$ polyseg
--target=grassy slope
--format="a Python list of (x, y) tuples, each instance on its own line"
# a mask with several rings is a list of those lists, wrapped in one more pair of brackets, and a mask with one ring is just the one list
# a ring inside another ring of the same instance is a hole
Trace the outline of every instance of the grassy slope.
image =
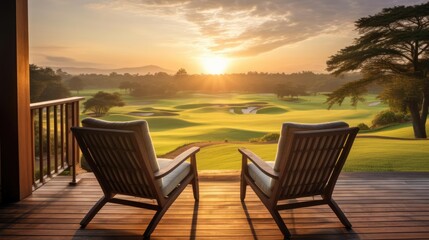
[[(204, 148), (198, 155), (200, 169), (240, 169), (240, 158), (237, 150), (237, 146), (247, 146), (266, 159), (271, 159), (275, 158), (276, 144), (270, 144), (258, 145), (247, 143), (248, 139), (262, 136), (268, 132), (279, 132), (281, 123), (288, 121), (313, 123), (329, 121), (343, 120), (354, 126), (362, 122), (369, 125), (375, 114), (387, 107), (383, 104), (368, 106), (369, 102), (376, 101), (375, 96), (367, 97), (368, 103), (361, 104), (356, 108), (351, 107), (345, 102), (343, 106), (336, 106), (331, 110), (327, 110), (324, 102), (326, 98), (324, 95), (303, 97), (300, 102), (288, 102), (279, 100), (272, 94), (194, 94), (177, 96), (166, 99), (136, 99), (127, 95), (123, 96), (127, 106), (112, 108), (109, 114), (102, 119), (119, 121), (143, 119), (148, 120), (157, 153), (161, 155), (172, 150), (181, 145), (194, 142), (209, 141), (242, 141), (244, 144), (223, 144)], [(358, 139), (350, 156), (345, 169), (349, 171), (402, 171), (411, 170), (428, 171), (429, 167), (425, 160), (429, 154), (429, 141), (417, 141), (370, 139)], [(409, 138), (413, 136), (411, 124), (403, 124), (371, 132), (362, 133), (362, 135), (371, 135)], [(235, 105), (254, 106), (251, 102), (266, 103), (259, 114), (238, 114), (229, 112)], [(130, 115), (130, 112), (145, 110), (150, 111), (150, 108), (174, 111), (178, 116), (162, 116), (142, 117)], [(79, 95), (89, 98), (96, 90), (81, 91)], [(119, 90), (112, 89), (104, 91), (112, 92)]]

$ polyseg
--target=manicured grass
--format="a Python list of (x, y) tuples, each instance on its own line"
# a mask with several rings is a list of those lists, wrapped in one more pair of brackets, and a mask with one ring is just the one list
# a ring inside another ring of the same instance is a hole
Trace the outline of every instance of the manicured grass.
[[(357, 138), (344, 168), (344, 171), (372, 171), (376, 172), (385, 171), (429, 171), (429, 140), (396, 140), (368, 138)], [(241, 169), (241, 156), (237, 150), (240, 146), (251, 150), (263, 159), (269, 161), (274, 161), (277, 148), (277, 144), (253, 144), (247, 143), (235, 144), (225, 144), (215, 145), (203, 148), (198, 155), (198, 169), (202, 170), (215, 169)]]
[(429, 140), (398, 140), (386, 139), (364, 138), (358, 138), (355, 143), (344, 168), (345, 171), (429, 171)]
[(241, 169), (241, 154), (236, 150), (240, 147), (245, 147), (250, 149), (264, 159), (264, 160), (273, 161), (275, 157), (277, 146), (276, 144), (262, 144), (240, 143), (234, 143), (228, 144), (227, 143), (223, 144), (210, 146), (203, 148), (197, 156), (198, 164), (198, 170), (223, 169), (221, 170)]
[[(190, 94), (184, 93), (166, 98), (134, 98), (126, 94), (122, 96), (127, 105), (123, 107), (114, 107), (103, 119), (115, 121), (123, 121), (143, 119), (148, 121), (152, 138), (158, 155), (162, 155), (184, 144), (213, 141), (230, 142), (240, 141), (244, 143), (227, 143), (203, 148), (198, 155), (199, 169), (240, 169), (240, 158), (236, 147), (243, 146), (248, 147), (266, 159), (274, 159), (276, 150), (276, 144), (252, 144), (247, 141), (251, 138), (258, 138), (269, 132), (279, 133), (282, 122), (316, 123), (343, 120), (354, 126), (363, 123), (370, 125), (373, 117), (379, 112), (388, 108), (377, 100), (374, 94), (367, 97), (367, 103), (360, 103), (357, 108), (352, 107), (345, 101), (342, 106), (334, 106), (331, 110), (327, 110), (326, 95), (321, 95), (300, 97), (299, 101), (284, 101), (276, 98), (275, 94), (242, 94), (236, 93), (214, 94)], [(429, 157), (429, 141), (393, 140), (369, 138), (362, 138), (357, 140), (345, 167), (346, 171), (429, 171), (429, 164), (425, 159)], [(410, 138), (414, 137), (410, 122), (376, 130), (363, 132), (359, 135), (371, 135), (387, 137)], [(257, 114), (243, 114), (241, 110), (250, 107), (259, 107)], [(99, 90), (82, 90), (79, 95), (88, 98)], [(149, 113), (154, 113), (154, 116), (140, 116), (135, 113)], [(121, 92), (117, 89), (103, 89), (107, 92)], [(89, 116), (82, 113), (81, 118)]]
[(175, 108), (180, 109), (191, 109), (200, 108), (204, 107), (213, 106), (213, 104), (205, 103), (203, 104), (188, 104), (176, 106)]
[(180, 128), (186, 128), (198, 125), (200, 125), (200, 123), (196, 123), (176, 118), (160, 118), (156, 117), (158, 118), (148, 118), (146, 119), (152, 131), (163, 131), (172, 130)]
[(259, 109), (257, 112), (257, 114), (279, 114), (286, 113), (287, 111), (286, 109), (278, 107), (266, 107)]
[(209, 129), (203, 132), (199, 132), (199, 133), (195, 135), (191, 135), (189, 139), (196, 138), (200, 139), (203, 141), (212, 141), (213, 139), (225, 141), (243, 141), (247, 142), (250, 138), (262, 137), (264, 134), (263, 132), (247, 130), (234, 128), (216, 128), (211, 130)]
[[(406, 123), (402, 124), (399, 124), (387, 127), (381, 128), (376, 130), (368, 131), (361, 134), (363, 135), (372, 135), (389, 137), (408, 138), (414, 138), (414, 135), (412, 129), (412, 124), (410, 123)], [(429, 125), (427, 125), (427, 129), (428, 127)]]

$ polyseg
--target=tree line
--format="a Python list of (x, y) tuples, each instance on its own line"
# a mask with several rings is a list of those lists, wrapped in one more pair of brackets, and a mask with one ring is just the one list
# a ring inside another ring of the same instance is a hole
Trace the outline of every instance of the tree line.
[(31, 98), (32, 102), (50, 100), (70, 96), (70, 91), (76, 91), (77, 95), (80, 90), (87, 89), (95, 89), (118, 88), (124, 92), (136, 97), (151, 97), (155, 96), (168, 97), (180, 92), (220, 93), (225, 92), (268, 93), (274, 93), (279, 97), (288, 96), (292, 97), (302, 95), (308, 92), (331, 92), (344, 84), (359, 78), (359, 73), (352, 73), (341, 77), (337, 77), (327, 74), (319, 74), (308, 71), (290, 74), (280, 73), (251, 72), (245, 73), (216, 75), (196, 74), (189, 74), (182, 68), (178, 70), (176, 74), (172, 75), (162, 72), (144, 75), (132, 74), (119, 74), (114, 72), (109, 74), (89, 74), (71, 75), (59, 69), (55, 71), (51, 68), (47, 67), (41, 67), (34, 65), (30, 65)]
[(344, 84), (359, 78), (359, 73), (352, 73), (341, 77), (337, 77), (327, 74), (319, 74), (307, 71), (292, 74), (255, 72), (217, 75), (195, 74), (187, 74), (185, 69), (179, 69), (176, 74), (172, 75), (162, 72), (151, 74), (142, 75), (134, 74), (122, 74), (112, 73), (108, 75), (98, 74), (81, 74), (77, 76), (85, 85), (85, 88), (119, 88), (128, 93), (136, 97), (157, 96), (169, 96), (181, 91), (190, 92), (217, 93), (226, 92), (270, 93), (278, 94), (278, 87), (280, 83), (285, 89), (299, 87), (305, 91), (314, 92), (330, 92)]

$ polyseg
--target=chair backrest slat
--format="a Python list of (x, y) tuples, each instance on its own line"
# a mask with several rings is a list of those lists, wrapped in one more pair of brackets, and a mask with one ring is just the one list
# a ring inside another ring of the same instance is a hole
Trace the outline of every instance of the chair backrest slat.
[(136, 133), (138, 137), (142, 141), (141, 150), (144, 158), (148, 160), (152, 168), (153, 172), (159, 171), (159, 166), (156, 157), (155, 149), (154, 149), (149, 131), (148, 123), (144, 120), (140, 120), (124, 122), (113, 122), (92, 118), (86, 118), (82, 120), (82, 124), (84, 127), (95, 128), (108, 129), (125, 130), (132, 131)]
[[(329, 178), (332, 174), (336, 164), (337, 164), (340, 159), (339, 158), (340, 155), (343, 150), (343, 149), (347, 136), (345, 133), (344, 135), (332, 136), (334, 140), (332, 145), (326, 150), (329, 154), (327, 159), (325, 160), (323, 165), (322, 166), (323, 171), (321, 171), (321, 175), (319, 180), (318, 178), (318, 182), (327, 182)], [(319, 191), (322, 191), (325, 186), (320, 185), (322, 186), (319, 186)]]
[[(323, 138), (313, 138), (315, 139), (311, 139), (311, 143), (310, 145), (314, 146), (314, 150), (310, 151), (309, 154), (308, 158), (311, 159), (315, 159), (312, 161), (303, 161), (303, 169), (314, 169), (314, 170), (313, 174), (302, 174), (301, 177), (300, 182), (314, 183), (315, 177), (316, 179), (318, 174), (319, 176), (320, 171), (317, 170), (321, 169), (318, 166), (319, 161), (318, 161), (322, 152), (322, 151), (319, 150), (324, 140)], [(305, 185), (300, 188), (298, 194), (305, 194), (303, 193), (308, 192), (312, 191), (312, 185)]]
[(106, 129), (88, 128), (71, 128), (85, 157), (101, 186), (106, 193), (124, 194), (129, 195), (156, 199), (159, 194), (154, 190), (156, 184), (153, 175), (152, 168), (149, 162), (144, 160), (138, 142), (136, 133), (130, 131)]
[[(330, 159), (332, 159), (333, 149), (328, 149), (331, 147), (324, 147), (327, 149), (324, 151), (320, 151), (320, 156), (317, 160), (317, 164), (316, 167), (318, 168), (317, 175), (316, 173), (312, 179), (312, 181), (317, 182), (321, 182), (324, 177), (324, 174), (326, 174), (325, 168)], [(321, 140), (321, 142), (325, 141), (324, 142), (327, 146), (331, 146), (335, 145), (335, 143), (339, 139), (334, 136), (328, 136), (328, 137)], [(318, 190), (321, 191), (321, 189)]]
[(274, 170), (278, 172), (280, 168), (284, 167), (284, 160), (285, 156), (289, 150), (290, 143), (290, 135), (295, 132), (299, 131), (303, 131), (318, 130), (327, 129), (344, 128), (349, 127), (347, 123), (340, 121), (335, 122), (331, 122), (316, 124), (305, 124), (289, 122), (283, 123), (280, 135), (275, 161)]
[[(320, 181), (321, 176), (323, 173), (323, 166), (327, 159), (328, 154), (327, 151), (324, 151), (318, 150), (316, 151), (315, 152), (314, 161), (312, 161), (313, 165), (312, 166), (315, 170), (314, 174), (312, 175), (308, 174), (306, 180), (312, 182), (316, 182)], [(322, 137), (318, 138), (318, 144), (315, 149), (319, 149), (322, 148), (324, 144), (329, 144), (329, 143), (332, 139), (332, 137), (328, 138), (320, 138)], [(304, 191), (308, 192), (312, 191), (311, 186), (308, 186)]]
[(278, 199), (287, 199), (299, 197), (329, 194), (330, 189), (328, 189), (329, 182), (332, 180), (336, 181), (341, 169), (346, 159), (358, 130), (357, 128), (339, 128), (335, 129), (304, 131), (299, 131), (293, 132), (288, 140), (289, 141), (288, 151), (283, 155), (286, 159), (283, 159), (284, 163), (280, 164), (280, 180), (273, 183), (279, 185), (274, 187), (274, 196), (278, 196)]

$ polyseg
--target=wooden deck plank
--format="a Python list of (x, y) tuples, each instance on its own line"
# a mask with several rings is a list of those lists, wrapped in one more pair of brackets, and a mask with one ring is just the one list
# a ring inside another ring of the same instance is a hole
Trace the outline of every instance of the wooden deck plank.
[[(334, 198), (339, 204), (353, 225), (353, 230), (347, 231), (327, 206), (318, 206), (307, 208), (281, 211), (281, 215), (293, 234), (293, 239), (429, 239), (429, 173), (349, 173), (341, 175), (334, 193)], [(81, 183), (74, 187), (68, 185), (70, 178), (60, 176), (52, 180), (36, 191), (28, 198), (18, 203), (0, 206), (0, 239), (140, 239), (152, 215), (153, 211), (108, 203), (85, 229), (80, 229), (79, 222), (96, 201), (101, 197), (102, 193), (95, 178), (91, 175), (85, 174)], [(244, 207), (239, 200), (239, 182), (236, 175), (223, 176), (217, 173), (215, 177), (202, 174), (200, 181), (200, 201), (196, 207), (194, 203), (191, 186), (187, 188), (168, 211), (154, 232), (152, 239), (283, 239), (274, 221), (253, 192), (249, 188)], [(145, 203), (151, 200), (140, 200)]]

